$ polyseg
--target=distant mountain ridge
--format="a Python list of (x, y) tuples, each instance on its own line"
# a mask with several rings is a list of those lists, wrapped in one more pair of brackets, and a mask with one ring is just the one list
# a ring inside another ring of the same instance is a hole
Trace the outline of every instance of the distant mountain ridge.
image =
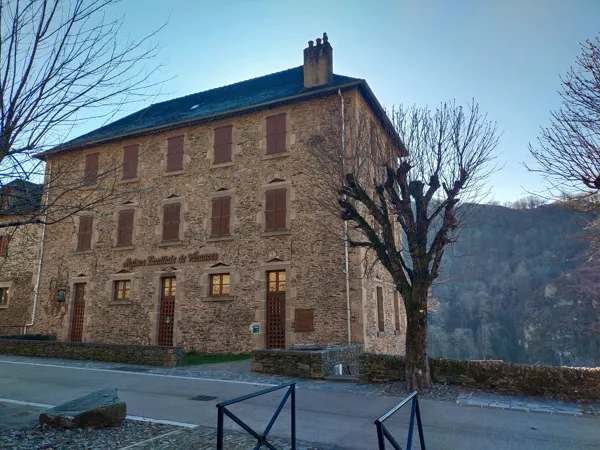
[(600, 333), (596, 324), (600, 323), (600, 298), (580, 294), (577, 289), (579, 266), (587, 264), (585, 254), (588, 247), (584, 229), (592, 215), (580, 213), (559, 205), (545, 205), (530, 209), (515, 209), (494, 205), (477, 205), (478, 210), (473, 217), (473, 224), (462, 231), (458, 242), (445, 252), (440, 276), (432, 290), (432, 297), (438, 300), (436, 310), (429, 313), (429, 344), (430, 355), (466, 359), (501, 359), (508, 362), (586, 366), (599, 366)]

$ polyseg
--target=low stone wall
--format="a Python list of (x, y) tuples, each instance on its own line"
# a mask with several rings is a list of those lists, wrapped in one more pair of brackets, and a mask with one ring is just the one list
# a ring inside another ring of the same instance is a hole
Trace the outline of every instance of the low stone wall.
[[(430, 358), (430, 366), (432, 381), (460, 385), (474, 388), (523, 395), (532, 395), (574, 400), (593, 400), (600, 399), (600, 368), (585, 368), (514, 364), (497, 361), (476, 361)], [(398, 356), (363, 353), (360, 357), (360, 379), (367, 381), (378, 382), (397, 381), (405, 379), (404, 357)]]
[(363, 345), (347, 345), (343, 346), (328, 346), (324, 349), (312, 350), (302, 350), (298, 349), (288, 350), (253, 350), (252, 365), (252, 371), (256, 372), (297, 377), (321, 379), (333, 375), (335, 365), (342, 364), (344, 374), (358, 375), (359, 361), (359, 356), (363, 351)]
[(14, 340), (13, 339), (0, 340), (0, 354), (81, 360), (102, 361), (172, 367), (181, 365), (183, 348), (179, 347), (170, 347), (135, 345), (127, 345), (92, 343), (76, 343), (51, 341)]

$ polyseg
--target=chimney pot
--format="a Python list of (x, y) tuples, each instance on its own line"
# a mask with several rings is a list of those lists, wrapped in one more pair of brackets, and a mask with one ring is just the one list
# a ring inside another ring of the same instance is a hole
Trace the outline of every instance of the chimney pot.
[(327, 33), (324, 32), (323, 35), (323, 43), (327, 43), (328, 42), (328, 38)]
[(315, 43), (311, 40), (309, 40), (308, 43), (309, 48), (312, 48), (314, 44)]
[(317, 38), (316, 41), (317, 42), (317, 46), (320, 46), (321, 44), (321, 38)]

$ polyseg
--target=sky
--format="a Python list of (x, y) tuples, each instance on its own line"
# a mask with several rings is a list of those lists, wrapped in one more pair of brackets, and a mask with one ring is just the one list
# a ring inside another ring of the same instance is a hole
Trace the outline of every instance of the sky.
[[(155, 62), (163, 64), (158, 76), (164, 81), (157, 102), (302, 65), (306, 43), (327, 32), (333, 48), (335, 73), (365, 79), (382, 104), (387, 107), (402, 104), (435, 107), (445, 100), (465, 104), (474, 98), (502, 133), (498, 153), (500, 169), (490, 179), (492, 199), (500, 202), (511, 201), (545, 189), (541, 176), (527, 171), (523, 163), (532, 162), (528, 152), (528, 143), (535, 143), (540, 127), (549, 125), (550, 110), (560, 107), (560, 75), (566, 73), (580, 52), (579, 44), (600, 34), (600, 0), (371, 0), (367, 1), (349, 0), (124, 0), (111, 13), (124, 15), (124, 28), (132, 38), (140, 38), (164, 24), (157, 38), (161, 48)], [(88, 123), (78, 134), (94, 129), (94, 123)]]

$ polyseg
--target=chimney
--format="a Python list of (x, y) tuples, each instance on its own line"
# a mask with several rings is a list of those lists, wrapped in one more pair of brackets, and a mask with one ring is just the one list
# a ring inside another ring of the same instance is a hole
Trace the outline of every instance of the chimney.
[(304, 88), (310, 88), (330, 84), (333, 80), (333, 67), (332, 48), (328, 40), (327, 34), (323, 32), (323, 38), (316, 39), (316, 46), (312, 40), (308, 42), (308, 47), (304, 49)]

